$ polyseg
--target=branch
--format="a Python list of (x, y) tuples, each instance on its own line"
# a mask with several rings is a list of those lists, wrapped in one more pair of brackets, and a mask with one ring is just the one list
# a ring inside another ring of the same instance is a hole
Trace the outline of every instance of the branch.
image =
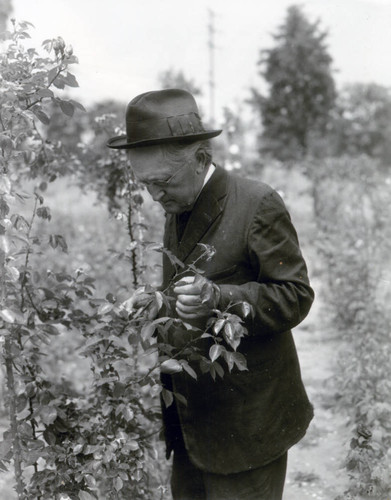
[[(28, 266), (30, 253), (31, 253), (30, 249), (30, 245), (29, 245), (26, 252), (25, 265), (25, 270), (23, 275), (23, 279), (21, 282), (21, 310), (23, 313), (25, 300), (24, 292), (27, 283), (26, 272)], [(29, 242), (33, 224), (35, 219), (38, 201), (38, 197), (36, 196), (32, 215), (27, 234), (27, 239)]]
[(6, 128), (3, 121), (1, 114), (0, 115), (0, 122), (2, 126), (4, 132), (5, 130), (6, 132)]
[(22, 467), (21, 447), (18, 432), (18, 427), (16, 403), (15, 384), (12, 359), (12, 348), (10, 339), (8, 335), (5, 339), (5, 359), (7, 378), (7, 385), (9, 397), (9, 409), (11, 433), (13, 441), (13, 451), (14, 467), (18, 500), (25, 500), (24, 490), (25, 488)]

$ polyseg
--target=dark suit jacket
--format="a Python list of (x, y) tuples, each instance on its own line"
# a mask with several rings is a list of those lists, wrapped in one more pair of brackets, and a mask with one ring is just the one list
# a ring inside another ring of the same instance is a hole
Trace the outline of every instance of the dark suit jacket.
[[(248, 371), (235, 371), (213, 381), (209, 374), (200, 375), (197, 381), (182, 373), (163, 377), (163, 382), (187, 398), (187, 406), (179, 403), (163, 409), (167, 449), (169, 454), (180, 426), (189, 456), (195, 465), (205, 471), (223, 474), (234, 473), (262, 466), (277, 458), (303, 437), (314, 412), (302, 383), (296, 350), (290, 330), (302, 321), (309, 311), (314, 295), (309, 283), (306, 266), (301, 253), (296, 233), (282, 199), (273, 189), (262, 183), (232, 175), (218, 167), (204, 188), (193, 209), (180, 244), (177, 239), (175, 215), (167, 215), (163, 245), (185, 263), (192, 263), (202, 251), (198, 243), (213, 245), (217, 253), (211, 261), (196, 263), (221, 289), (220, 310), (224, 309), (230, 302), (245, 301), (252, 305), (255, 313), (254, 319), (245, 321), (249, 334), (237, 349), (247, 357)], [(176, 271), (168, 258), (163, 259), (163, 288), (168, 287)]]

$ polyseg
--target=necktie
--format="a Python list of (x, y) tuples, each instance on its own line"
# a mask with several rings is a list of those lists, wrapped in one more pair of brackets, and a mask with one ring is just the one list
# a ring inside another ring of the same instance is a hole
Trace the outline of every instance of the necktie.
[(177, 225), (177, 233), (178, 241), (179, 243), (182, 239), (185, 229), (191, 213), (192, 212), (188, 211), (177, 215), (176, 219)]

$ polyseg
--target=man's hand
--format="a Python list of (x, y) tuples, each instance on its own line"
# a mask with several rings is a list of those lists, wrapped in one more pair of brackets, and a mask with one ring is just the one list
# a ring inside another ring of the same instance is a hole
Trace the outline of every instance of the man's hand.
[(220, 291), (218, 286), (203, 276), (198, 275), (196, 276), (188, 276), (181, 279), (174, 285), (174, 293), (177, 295), (176, 308), (178, 315), (182, 320), (206, 319), (210, 317), (217, 306), (220, 298)]
[(145, 287), (141, 287), (136, 290), (132, 296), (121, 304), (120, 308), (126, 310), (130, 314), (134, 314), (138, 311), (145, 314), (148, 320), (152, 321), (157, 318), (160, 309), (162, 304), (162, 299), (160, 293), (152, 291), (150, 292), (145, 292)]

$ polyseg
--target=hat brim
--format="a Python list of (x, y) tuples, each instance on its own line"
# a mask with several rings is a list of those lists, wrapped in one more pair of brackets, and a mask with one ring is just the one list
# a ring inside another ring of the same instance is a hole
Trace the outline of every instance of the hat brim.
[(145, 140), (132, 142), (128, 142), (126, 135), (117, 136), (112, 138), (108, 140), (107, 145), (109, 148), (116, 149), (129, 149), (160, 144), (178, 142), (182, 143), (199, 141), (204, 140), (210, 139), (217, 136), (221, 134), (222, 130), (213, 130), (211, 131), (206, 131), (201, 133), (178, 136), (172, 136)]

